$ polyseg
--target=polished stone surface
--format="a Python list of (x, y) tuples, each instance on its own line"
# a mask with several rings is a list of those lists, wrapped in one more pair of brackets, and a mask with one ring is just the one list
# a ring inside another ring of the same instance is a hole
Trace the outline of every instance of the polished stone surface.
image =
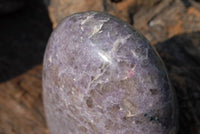
[(177, 113), (175, 108), (176, 106), (174, 92), (169, 81), (165, 68), (160, 58), (151, 47), (146, 39), (129, 25), (118, 19), (113, 16), (99, 12), (91, 11), (72, 15), (63, 20), (54, 31), (50, 38), (45, 52), (43, 74), (43, 85), (44, 103), (48, 126), (53, 134), (176, 134), (176, 121)]

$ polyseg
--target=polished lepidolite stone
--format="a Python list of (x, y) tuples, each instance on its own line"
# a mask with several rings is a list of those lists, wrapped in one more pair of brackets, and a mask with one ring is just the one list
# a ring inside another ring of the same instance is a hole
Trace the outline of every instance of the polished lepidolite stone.
[(169, 81), (165, 68), (161, 60), (145, 38), (128, 24), (113, 16), (100, 12), (89, 11), (72, 15), (63, 20), (57, 27), (52, 34), (49, 40), (44, 57), (43, 80), (43, 94), (45, 111), (48, 125), (52, 134), (176, 134), (176, 118), (177, 116), (174, 92)]

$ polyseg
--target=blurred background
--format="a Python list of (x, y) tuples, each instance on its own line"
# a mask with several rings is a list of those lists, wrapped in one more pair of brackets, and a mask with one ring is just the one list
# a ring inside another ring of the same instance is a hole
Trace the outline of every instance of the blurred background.
[(0, 0), (0, 134), (49, 134), (45, 119), (42, 101), (42, 87), (41, 78), (43, 55), (49, 37), (53, 29), (63, 18), (73, 13), (90, 10), (103, 11), (118, 17), (130, 24), (143, 34), (151, 43), (158, 52), (164, 61), (169, 73), (170, 78), (177, 93), (180, 114), (179, 117), (179, 134), (200, 134), (200, 0)]

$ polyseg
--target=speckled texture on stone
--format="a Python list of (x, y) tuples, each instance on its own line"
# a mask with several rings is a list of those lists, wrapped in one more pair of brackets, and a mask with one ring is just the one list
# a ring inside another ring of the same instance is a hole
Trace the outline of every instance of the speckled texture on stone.
[(50, 38), (45, 52), (43, 74), (43, 84), (44, 104), (48, 125), (53, 134), (176, 134), (176, 118), (175, 99), (174, 92), (169, 81), (165, 68), (159, 57), (151, 47), (146, 39), (129, 25), (111, 15), (99, 12), (91, 11), (72, 15), (63, 20), (54, 31)]

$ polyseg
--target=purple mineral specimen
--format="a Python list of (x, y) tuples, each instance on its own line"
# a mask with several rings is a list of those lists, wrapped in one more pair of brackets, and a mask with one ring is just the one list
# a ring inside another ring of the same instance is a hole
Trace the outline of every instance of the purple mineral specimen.
[(100, 12), (89, 11), (81, 13), (73, 14), (62, 21), (53, 32), (49, 40), (44, 57), (43, 80), (43, 94), (45, 111), (48, 125), (52, 134), (176, 134), (176, 106), (174, 92), (169, 81), (165, 68), (161, 60), (145, 38), (128, 24), (113, 16)]

